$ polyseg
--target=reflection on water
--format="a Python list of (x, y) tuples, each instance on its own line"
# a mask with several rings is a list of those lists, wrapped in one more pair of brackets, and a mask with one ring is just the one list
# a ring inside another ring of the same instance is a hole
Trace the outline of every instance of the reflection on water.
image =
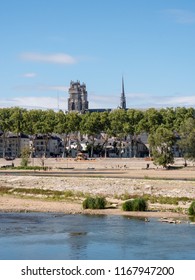
[(0, 213), (0, 259), (92, 259), (174, 259), (195, 259), (195, 225), (191, 225), (186, 223), (178, 224), (172, 224), (160, 223), (155, 219), (151, 219), (149, 223), (144, 222), (144, 219), (138, 219), (119, 216), (102, 216), (80, 215), (47, 214), (43, 213)]

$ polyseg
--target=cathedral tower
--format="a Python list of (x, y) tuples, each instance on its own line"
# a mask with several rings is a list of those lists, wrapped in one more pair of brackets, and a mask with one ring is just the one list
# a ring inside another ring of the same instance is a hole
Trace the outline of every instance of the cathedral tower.
[(120, 101), (120, 107), (121, 109), (125, 109), (126, 111), (126, 101), (124, 87), (124, 80), (122, 76), (122, 91)]
[(79, 81), (75, 82), (71, 81), (70, 84), (69, 92), (68, 105), (68, 110), (69, 112), (74, 111), (78, 112), (83, 113), (87, 110), (88, 110), (88, 104), (87, 95), (86, 86), (84, 83), (82, 84), (81, 85)]

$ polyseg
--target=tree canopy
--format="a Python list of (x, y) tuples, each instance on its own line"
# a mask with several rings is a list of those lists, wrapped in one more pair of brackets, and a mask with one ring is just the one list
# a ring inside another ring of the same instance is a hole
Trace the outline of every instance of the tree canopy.
[[(0, 108), (0, 128), (2, 137), (6, 138), (6, 136), (10, 131), (19, 135), (19, 133), (25, 133), (29, 135), (41, 134), (48, 135), (52, 133), (57, 133), (63, 136), (65, 142), (67, 142), (70, 134), (74, 134), (77, 140), (80, 134), (85, 134), (89, 136), (93, 142), (96, 135), (102, 133), (106, 144), (109, 137), (113, 136), (120, 142), (128, 136), (135, 136), (143, 132), (147, 132), (150, 136), (149, 140), (150, 148), (154, 155), (159, 155), (161, 159), (157, 162), (165, 165), (172, 161), (171, 150), (170, 146), (174, 143), (173, 139), (173, 135), (177, 134), (181, 136), (180, 144), (180, 148), (186, 158), (195, 159), (195, 149), (193, 143), (195, 136), (195, 109), (182, 107), (172, 108), (174, 107), (160, 109), (150, 108), (146, 110), (128, 109), (129, 110), (117, 109), (110, 112), (92, 113), (80, 114), (76, 112), (71, 112), (66, 114), (62, 111), (56, 112), (52, 110), (28, 110), (17, 107), (11, 108)], [(91, 153), (93, 154), (93, 143)], [(158, 154), (161, 149), (161, 155)]]
[(167, 167), (168, 164), (170, 164), (174, 163), (174, 160), (172, 148), (175, 141), (175, 137), (173, 132), (166, 128), (162, 126), (161, 126), (157, 128), (156, 131), (149, 135), (149, 144), (151, 149), (151, 153), (155, 164), (158, 165), (165, 167)]

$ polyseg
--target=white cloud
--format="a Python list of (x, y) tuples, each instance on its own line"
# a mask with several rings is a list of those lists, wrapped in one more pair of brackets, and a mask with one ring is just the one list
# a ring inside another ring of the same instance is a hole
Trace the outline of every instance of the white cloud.
[(161, 99), (161, 103), (160, 101), (159, 104), (176, 107), (177, 106), (195, 106), (195, 96), (181, 96), (177, 97), (170, 97), (166, 98), (166, 97)]
[[(183, 96), (177, 96), (179, 97), (173, 96), (153, 96), (145, 93), (145, 98), (140, 98), (139, 93), (136, 98), (134, 93), (134, 98), (127, 97), (126, 99), (128, 108), (134, 108), (141, 109), (153, 107), (155, 108), (176, 107), (195, 107), (195, 95)], [(59, 106), (59, 108), (63, 110), (67, 110), (67, 102), (68, 96), (63, 95), (63, 97), (56, 94), (55, 93), (55, 97), (36, 96), (22, 97), (17, 97), (8, 99), (4, 98), (0, 98), (0, 107), (13, 107), (17, 106), (29, 109), (50, 109), (57, 110)], [(89, 109), (103, 108), (107, 109), (112, 107), (113, 109), (118, 107), (120, 103), (120, 97), (115, 96), (109, 97), (111, 96), (100, 96), (91, 94), (89, 100)]]
[(128, 107), (137, 108), (147, 108), (152, 107), (156, 108), (175, 107), (194, 107), (195, 105), (195, 96), (153, 96), (148, 94), (148, 96), (146, 93), (145, 98), (136, 98), (130, 99), (132, 98), (127, 98)]
[(58, 107), (63, 110), (66, 110), (67, 108), (67, 98), (59, 97), (59, 100), (56, 96), (56, 98), (52, 97), (36, 97), (30, 96), (32, 97), (19, 97), (8, 99), (0, 99), (0, 107), (16, 107), (14, 106), (30, 109), (51, 109), (56, 110), (59, 108)]
[(89, 94), (88, 96), (89, 104), (89, 108), (93, 109), (102, 108), (106, 108), (104, 109), (111, 108), (117, 108), (119, 105), (120, 99), (120, 95), (119, 97), (115, 96), (113, 96), (113, 94), (111, 99), (110, 95), (103, 95)]
[(127, 93), (125, 94), (126, 98), (133, 98), (137, 99), (142, 98), (147, 98), (148, 96), (148, 94), (146, 93)]
[(77, 61), (77, 59), (72, 56), (71, 56), (67, 54), (61, 53), (49, 54), (31, 53), (22, 53), (20, 56), (21, 59), (29, 61), (42, 62), (48, 63), (61, 64), (75, 64)]
[[(188, 107), (195, 106), (195, 95), (193, 96), (162, 96), (154, 95), (146, 93), (126, 93), (126, 103), (128, 108), (136, 108), (138, 109), (154, 107), (154, 108), (171, 107)], [(89, 108), (117, 108), (120, 104), (120, 93), (117, 97), (117, 95), (106, 95), (89, 94)]]
[(68, 87), (67, 86), (55, 85), (50, 85), (37, 84), (33, 85), (18, 85), (13, 87), (14, 90), (19, 91), (23, 91), (27, 92), (28, 91), (32, 91), (36, 92), (40, 91), (44, 92), (44, 91), (48, 92), (46, 91), (55, 91), (66, 92), (68, 91)]
[(55, 91), (67, 92), (69, 88), (65, 86), (61, 86), (55, 85), (57, 86), (47, 86), (43, 87), (44, 90)]
[(169, 10), (165, 10), (165, 13), (172, 17), (177, 23), (186, 24), (190, 24), (195, 23), (195, 13), (187, 10), (177, 9), (167, 9)]
[(37, 74), (33, 72), (29, 72), (31, 73), (24, 73), (22, 76), (26, 78), (33, 78), (37, 76)]

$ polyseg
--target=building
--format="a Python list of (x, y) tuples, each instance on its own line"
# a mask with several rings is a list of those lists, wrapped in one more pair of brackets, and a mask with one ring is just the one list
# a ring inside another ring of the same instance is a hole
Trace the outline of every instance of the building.
[(120, 107), (121, 109), (125, 109), (126, 111), (126, 100), (124, 88), (124, 80), (122, 76), (122, 91), (120, 101)]
[(22, 133), (16, 134), (9, 132), (5, 135), (1, 132), (0, 135), (0, 157), (16, 157), (20, 156), (23, 149), (28, 148), (29, 148), (29, 136)]
[(87, 111), (88, 109), (88, 104), (87, 95), (86, 86), (84, 83), (82, 84), (81, 85), (79, 81), (75, 82), (71, 81), (70, 84), (69, 92), (68, 105), (68, 111), (74, 111), (83, 113)]
[[(109, 108), (94, 108), (96, 109), (90, 108), (89, 110), (89, 103), (87, 99), (88, 97), (87, 93), (86, 86), (84, 83), (82, 84), (81, 85), (79, 81), (74, 82), (72, 80), (70, 83), (68, 103), (68, 112), (77, 112), (82, 113), (91, 112), (89, 113), (96, 112), (102, 112), (107, 111), (109, 112), (113, 110)], [(124, 80), (122, 76), (122, 91), (120, 99), (120, 106), (117, 108), (125, 109), (126, 111), (126, 101), (124, 87)]]
[(45, 157), (56, 157), (61, 156), (64, 150), (64, 148), (62, 144), (62, 139), (59, 137), (55, 135), (38, 134), (31, 137), (30, 144), (31, 156), (34, 157), (40, 157), (38, 158)]
[(4, 136), (2, 131), (0, 131), (0, 158), (4, 156), (4, 137), (2, 136)]

